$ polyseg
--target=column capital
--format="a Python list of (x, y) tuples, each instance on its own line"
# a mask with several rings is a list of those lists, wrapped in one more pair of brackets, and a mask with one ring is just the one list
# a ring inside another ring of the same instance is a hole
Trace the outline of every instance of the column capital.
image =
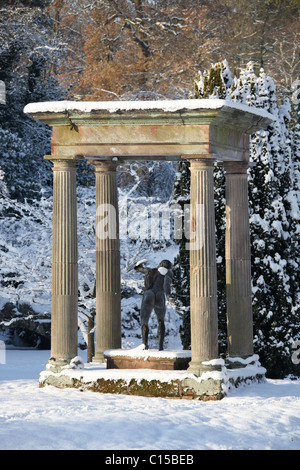
[(92, 164), (94, 167), (95, 172), (101, 172), (105, 173), (110, 172), (114, 172), (116, 171), (118, 166), (120, 163), (119, 161), (101, 160), (87, 160), (88, 165), (89, 164)]
[(72, 160), (53, 160), (52, 162), (53, 164), (52, 171), (72, 171), (76, 172), (76, 161)]
[(246, 174), (248, 169), (251, 165), (252, 164), (247, 161), (226, 161), (228, 162), (224, 162), (224, 167), (227, 175), (228, 174)]
[(185, 160), (189, 161), (191, 169), (192, 168), (197, 168), (201, 169), (201, 167), (203, 167), (212, 166), (215, 162), (216, 160), (213, 154), (204, 154), (202, 155), (198, 155), (182, 156), (182, 159)]
[(43, 159), (50, 160), (53, 164), (52, 170), (55, 171), (75, 171), (76, 169), (76, 162), (80, 159), (73, 155), (60, 156), (52, 155), (45, 155)]

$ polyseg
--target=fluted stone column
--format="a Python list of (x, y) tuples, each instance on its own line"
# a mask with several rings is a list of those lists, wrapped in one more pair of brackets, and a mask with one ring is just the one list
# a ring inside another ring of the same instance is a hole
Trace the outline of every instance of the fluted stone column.
[(240, 357), (244, 358), (253, 354), (253, 324), (251, 290), (251, 269), (250, 246), (249, 216), (248, 207), (248, 181), (247, 174), (248, 162), (225, 162), (226, 176), (226, 246), (225, 252), (226, 262), (227, 325), (228, 333), (228, 355), (231, 357)]
[(120, 282), (120, 255), (119, 224), (116, 164), (111, 162), (92, 162), (95, 168), (96, 182), (96, 352), (93, 360), (96, 362), (104, 362), (104, 351), (108, 349), (117, 349), (121, 347), (121, 305)]
[(208, 368), (201, 363), (218, 358), (218, 333), (217, 310), (217, 289), (216, 256), (215, 225), (213, 167), (213, 161), (209, 158), (190, 160), (191, 182), (191, 229), (196, 235), (190, 244), (190, 274), (191, 330), (191, 360), (188, 371), (198, 376)]
[(51, 323), (51, 357), (48, 362), (54, 367), (60, 368), (77, 355), (77, 342), (78, 320), (77, 316), (78, 304), (78, 284), (77, 219), (76, 182), (76, 163), (72, 156), (70, 159), (54, 160), (53, 175), (53, 242), (52, 265), (52, 300)]

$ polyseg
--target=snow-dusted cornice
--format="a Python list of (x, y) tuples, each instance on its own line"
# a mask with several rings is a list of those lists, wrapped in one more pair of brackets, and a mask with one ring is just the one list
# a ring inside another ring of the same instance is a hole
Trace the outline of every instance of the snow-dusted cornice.
[(33, 117), (53, 127), (51, 147), (51, 157), (65, 155), (103, 158), (108, 160), (116, 155), (120, 159), (153, 159), (172, 160), (200, 155), (210, 155), (223, 161), (247, 161), (249, 151), (249, 136), (255, 132), (268, 127), (273, 122), (273, 116), (264, 110), (244, 105), (240, 103), (218, 99), (189, 99), (186, 100), (136, 101), (83, 102), (77, 101), (65, 101), (34, 103), (26, 105), (24, 111)]
[(47, 102), (31, 103), (24, 107), (24, 112), (28, 114), (49, 113), (60, 113), (77, 112), (82, 113), (105, 112), (114, 113), (130, 111), (150, 111), (155, 110), (167, 113), (186, 111), (207, 110), (219, 110), (225, 107), (234, 110), (242, 111), (272, 120), (275, 118), (269, 113), (263, 109), (248, 106), (241, 103), (218, 99), (186, 99), (184, 100), (170, 100), (148, 101), (110, 101), (106, 102), (98, 101), (59, 101)]

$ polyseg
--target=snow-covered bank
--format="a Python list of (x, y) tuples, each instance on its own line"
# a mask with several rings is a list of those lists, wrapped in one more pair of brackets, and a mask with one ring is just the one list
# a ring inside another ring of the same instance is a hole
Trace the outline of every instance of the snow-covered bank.
[(6, 364), (0, 364), (0, 449), (90, 449), (121, 450), (128, 449), (175, 450), (220, 449), (278, 449), (295, 450), (300, 449), (300, 380), (267, 380), (265, 384), (255, 384), (230, 391), (229, 396), (218, 402), (208, 402), (139, 397), (88, 392), (83, 393), (74, 389), (57, 389), (52, 387), (38, 388), (38, 379), (40, 371), (44, 369), (49, 357), (49, 351), (10, 350), (6, 352)]

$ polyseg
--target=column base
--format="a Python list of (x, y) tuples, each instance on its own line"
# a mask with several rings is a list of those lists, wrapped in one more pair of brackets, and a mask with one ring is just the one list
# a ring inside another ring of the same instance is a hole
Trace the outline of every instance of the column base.
[(221, 359), (213, 359), (215, 360), (205, 361), (191, 361), (187, 370), (187, 372), (193, 374), (198, 377), (199, 377), (206, 372), (221, 371), (222, 369), (222, 365), (224, 365), (224, 361)]
[(106, 359), (104, 355), (104, 352), (95, 352), (97, 353), (93, 356), (92, 361), (94, 363), (106, 363)]
[(243, 368), (249, 365), (253, 366), (259, 363), (259, 356), (256, 354), (250, 354), (246, 356), (230, 356), (226, 357), (225, 362), (226, 368), (229, 369), (236, 369)]
[(74, 356), (70, 358), (60, 358), (50, 357), (46, 366), (46, 369), (55, 373), (57, 373), (61, 372), (64, 368), (68, 367), (77, 356)]

